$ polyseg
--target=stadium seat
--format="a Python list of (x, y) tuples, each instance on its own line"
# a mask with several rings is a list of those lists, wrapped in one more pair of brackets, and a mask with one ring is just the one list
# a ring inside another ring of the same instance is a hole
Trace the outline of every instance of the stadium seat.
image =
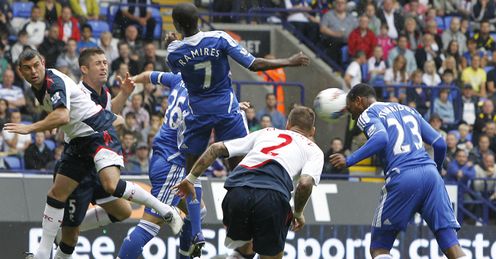
[(99, 39), (101, 33), (110, 31), (110, 28), (108, 23), (104, 21), (94, 20), (89, 20), (87, 23), (92, 27), (93, 33), (93, 38)]
[(163, 23), (159, 8), (152, 7), (151, 9), (152, 11), (152, 18), (155, 19), (157, 23), (154, 30), (154, 39), (159, 41), (162, 40), (162, 23)]
[(44, 142), (47, 147), (51, 150), (53, 151), (55, 149), (56, 145), (56, 144), (53, 140), (49, 139), (46, 139)]
[(341, 60), (343, 65), (348, 63), (349, 56), (348, 51), (348, 46), (343, 46), (341, 49)]
[(362, 82), (367, 82), (369, 80), (369, 76), (368, 71), (369, 73), (368, 64), (369, 63), (364, 63), (366, 64), (362, 64), (361, 67), (362, 78)]
[(444, 19), (445, 28), (442, 30), (448, 29), (450, 28), (450, 24), (453, 17), (454, 16), (445, 16)]
[(15, 2), (13, 3), (12, 4), (12, 9), (13, 17), (28, 18), (32, 17), (31, 16), (31, 11), (34, 5), (34, 3), (32, 2)]
[(438, 16), (437, 17), (436, 15), (435, 20), (439, 29), (444, 30), (446, 29), (446, 25), (443, 18)]
[(110, 5), (108, 9), (108, 13), (107, 16), (108, 20), (107, 20), (111, 30), (112, 30), (113, 24), (117, 14), (120, 9), (120, 5)]
[(7, 164), (9, 169), (23, 169), (21, 159), (17, 156), (8, 156), (4, 157), (4, 162)]

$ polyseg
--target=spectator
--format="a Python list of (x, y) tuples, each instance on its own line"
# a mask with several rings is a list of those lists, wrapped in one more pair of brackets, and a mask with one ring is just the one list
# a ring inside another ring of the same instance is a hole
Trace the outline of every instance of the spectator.
[(457, 6), (458, 0), (433, 0), (433, 5), (436, 10), (438, 10), (438, 15), (440, 16), (456, 14), (457, 10)]
[[(3, 82), (3, 76), (4, 72), (8, 69), (11, 69), (11, 66), (7, 59), (5, 55), (6, 47), (1, 41), (0, 43), (0, 78)], [(0, 83), (2, 83), (1, 81)]]
[(377, 46), (374, 48), (374, 52), (373, 56), (368, 59), (368, 67), (370, 82), (374, 82), (376, 80), (383, 80), (384, 75), (386, 70), (386, 64), (383, 57), (383, 50), (381, 46)]
[(409, 76), (406, 65), (407, 61), (403, 55), (397, 55), (392, 63), (392, 66), (386, 70), (384, 78), (386, 84), (389, 85), (394, 85), (403, 84), (407, 83)]
[(470, 152), (473, 148), (473, 145), (471, 141), (471, 137), (469, 131), (470, 129), (468, 125), (464, 123), (461, 123), (458, 127), (459, 137), (457, 147), (458, 149), (462, 149), (468, 151), (466, 152)]
[[(150, 0), (124, 0), (120, 3), (124, 4), (121, 8), (122, 16), (119, 25), (126, 29), (130, 25), (134, 25), (139, 26), (139, 30), (141, 31), (141, 38), (149, 41), (153, 41), (154, 31), (155, 27), (157, 23), (152, 16), (151, 9), (152, 4)], [(143, 33), (143, 28), (145, 28), (146, 32), (147, 33)], [(140, 6), (135, 5), (140, 3)]]
[(34, 46), (30, 46), (28, 43), (28, 33), (25, 31), (27, 30), (21, 30), (18, 34), (18, 41), (12, 46), (10, 50), (12, 63), (16, 63), (19, 56), (22, 51), (27, 47), (34, 48)]
[(221, 178), (225, 178), (227, 175), (228, 174), (226, 168), (222, 162), (222, 160), (218, 158), (207, 168), (207, 169), (203, 175), (204, 175), (208, 177)]
[(377, 42), (380, 47), (382, 48), (384, 57), (384, 61), (388, 59), (388, 55), (391, 49), (395, 48), (395, 44), (393, 40), (389, 37), (388, 32), (388, 28), (387, 24), (382, 24), (380, 28), (380, 34), (377, 38)]
[(77, 19), (76, 18), (72, 16), (72, 12), (70, 8), (66, 6), (62, 8), (62, 15), (58, 18), (59, 34), (59, 39), (67, 43), (69, 39), (73, 39), (77, 41), (79, 41), (81, 36), (80, 35), (79, 23)]
[(454, 80), (458, 80), (460, 77), (460, 71), (456, 63), (456, 61), (454, 57), (453, 56), (449, 56), (447, 57), (446, 57), (442, 63), (442, 64), (438, 71), (440, 75), (441, 74), (445, 74), (443, 73), (447, 70), (449, 70), (452, 72), (454, 79)]
[(26, 102), (23, 91), (20, 87), (13, 85), (14, 81), (14, 71), (11, 69), (7, 69), (3, 75), (3, 81), (2, 86), (0, 89), (0, 98), (7, 100), (9, 103), (9, 107), (16, 108), (20, 109), (26, 105)]
[(490, 148), (496, 155), (496, 124), (494, 121), (490, 121), (485, 124), (485, 125), (482, 132), (489, 137), (490, 141)]
[(487, 96), (493, 100), (493, 103), (496, 99), (496, 68), (492, 68), (486, 75), (487, 85)]
[(454, 41), (451, 41), (449, 44), (448, 49), (443, 53), (442, 58), (444, 60), (450, 57), (452, 57), (455, 59), (457, 68), (459, 68), (460, 71), (461, 69), (462, 57), (459, 53), (459, 46), (458, 42)]
[(478, 113), (475, 122), (473, 129), (474, 135), (477, 136), (481, 134), (483, 130), (484, 127), (486, 127), (486, 123), (491, 122), (496, 122), (496, 115), (494, 112), (494, 105), (492, 101), (490, 100), (485, 100), (482, 105), (481, 111)]
[[(14, 153), (19, 155), (23, 155), (25, 151), (31, 143), (31, 135), (27, 134), (28, 135), (13, 133), (10, 132), (3, 129), (2, 133), (5, 144), (7, 144), (4, 151)], [(10, 112), (10, 121), (8, 122), (15, 123), (21, 123), (21, 112), (17, 109), (12, 109)]]
[(42, 21), (41, 11), (39, 7), (38, 6), (34, 6), (31, 11), (31, 17), (29, 21), (24, 25), (22, 30), (26, 31), (28, 35), (28, 39), (27, 44), (30, 45), (38, 47), (42, 42), (45, 34), (46, 27), (46, 23)]
[(7, 123), (10, 116), (8, 110), (9, 112), (9, 105), (7, 100), (2, 98), (0, 98), (0, 128), (3, 129), (5, 123)]
[(437, 74), (436, 69), (435, 62), (432, 60), (430, 60), (425, 62), (424, 67), (424, 73), (422, 77), (422, 80), (425, 85), (430, 86), (437, 86), (441, 83), (441, 79), (439, 75)]
[(476, 55), (480, 57), (482, 60), (484, 57), (484, 52), (478, 49), (477, 48), (477, 42), (473, 39), (469, 39), (467, 45), (468, 49), (467, 52), (464, 53), (461, 60), (461, 67), (464, 69), (470, 66), (471, 66), (472, 58), (472, 56)]
[(154, 43), (150, 42), (145, 44), (144, 49), (144, 63), (148, 63), (150, 62), (154, 64), (154, 69), (158, 71), (162, 71), (166, 72), (170, 71), (169, 67), (167, 66), (165, 61), (165, 57), (161, 56), (158, 56), (156, 52), (156, 47)]
[(137, 75), (139, 72), (139, 66), (138, 62), (130, 58), (130, 51), (128, 43), (124, 42), (120, 42), (119, 41), (118, 46), (119, 57), (112, 62), (111, 67), (114, 72), (118, 69), (121, 63), (124, 63), (128, 65), (129, 71), (131, 75)]
[(131, 172), (139, 174), (148, 174), (149, 162), (149, 148), (147, 144), (143, 142), (140, 142), (137, 146), (135, 156), (129, 159), (127, 163), (126, 168)]
[(467, 40), (471, 38), (472, 30), (470, 27), (470, 21), (466, 18), (468, 17), (462, 17), (461, 21), (460, 30), (465, 36)]
[(486, 73), (484, 69), (480, 68), (480, 58), (477, 54), (472, 57), (472, 63), (470, 67), (465, 68), (462, 72), (461, 78), (463, 83), (471, 85), (474, 91), (474, 94), (478, 96), (485, 97), (486, 95)]
[[(148, 84), (144, 84), (142, 94), (141, 92), (143, 99), (143, 106), (145, 109), (150, 115), (155, 113), (156, 112), (156, 108), (159, 104), (156, 96), (157, 89), (155, 85), (150, 83), (146, 83)], [(150, 71), (154, 71), (153, 69), (151, 70), (147, 70)]]
[(429, 33), (425, 33), (422, 38), (422, 42), (415, 52), (415, 57), (417, 65), (417, 66), (421, 68), (424, 67), (425, 62), (429, 60), (434, 60), (436, 66), (440, 66), (442, 62), (440, 54), (440, 48), (435, 41), (433, 36)]
[(303, 12), (292, 12), (288, 13), (287, 21), (291, 24), (302, 34), (306, 37), (312, 42), (319, 42), (319, 19), (307, 11), (313, 10), (308, 1), (304, 0), (285, 0), (285, 9), (301, 9)]
[(83, 0), (85, 1), (77, 0), (69, 0), (69, 4), (76, 17), (83, 23), (84, 23), (88, 20), (97, 20), (99, 19), (100, 9), (99, 5), (96, 0)]
[(77, 49), (77, 42), (73, 39), (69, 39), (66, 46), (65, 51), (57, 59), (56, 64), (56, 68), (70, 77), (77, 82), (79, 81), (80, 73), (79, 65), (78, 60), (79, 57)]
[(46, 170), (48, 163), (53, 160), (53, 152), (45, 144), (45, 136), (44, 132), (37, 132), (35, 135), (35, 142), (29, 145), (25, 152), (24, 160), (26, 169), (31, 169)]
[(381, 27), (381, 23), (380, 19), (376, 16), (376, 8), (374, 4), (370, 2), (366, 5), (365, 15), (369, 18), (369, 23), (368, 25), (370, 30), (377, 36), (380, 34)]
[(37, 2), (37, 6), (39, 7), (41, 12), (39, 16), (43, 17), (45, 22), (50, 26), (53, 24), (55, 24), (62, 13), (62, 5), (56, 0), (41, 0)]
[(144, 54), (143, 49), (143, 45), (142, 41), (138, 39), (139, 32), (137, 26), (133, 25), (129, 25), (125, 30), (124, 40), (128, 45), (131, 53), (130, 56), (131, 59), (137, 61), (143, 58)]
[(483, 162), (475, 165), (475, 178), (486, 178), (489, 180), (473, 180), (473, 190), (477, 192), (482, 192), (482, 193), (491, 195), (496, 197), (494, 193), (496, 186), (496, 170), (494, 158), (494, 154), (491, 153), (483, 155)]
[(415, 107), (418, 112), (423, 116), (426, 114), (430, 106), (429, 97), (427, 91), (421, 87), (417, 86), (426, 86), (422, 81), (423, 73), (421, 70), (417, 70), (411, 75), (411, 79), (409, 83), (410, 87), (408, 87), (406, 92), (407, 98), (407, 103), (415, 103)]
[(366, 15), (362, 15), (359, 19), (359, 26), (350, 33), (348, 40), (348, 50), (350, 55), (353, 56), (359, 51), (363, 51), (367, 58), (372, 57), (374, 47), (377, 45), (377, 41), (376, 37), (373, 32), (373, 31), (368, 28), (369, 23), (369, 19)]
[(322, 36), (323, 45), (327, 51), (327, 53), (331, 58), (341, 64), (342, 57), (341, 56), (341, 48), (346, 45), (348, 37), (351, 32), (357, 25), (357, 20), (354, 16), (347, 12), (346, 7), (347, 0), (335, 0), (335, 8), (324, 15), (321, 20), (320, 29)]
[(136, 153), (136, 144), (137, 140), (134, 133), (125, 130), (124, 132), (123, 130), (121, 137), (122, 149), (122, 153), (125, 162), (129, 161), (129, 160), (133, 159)]
[(64, 42), (58, 39), (59, 29), (58, 25), (55, 24), (50, 27), (48, 34), (44, 39), (42, 43), (38, 49), (40, 53), (45, 57), (46, 67), (55, 67), (57, 59), (63, 51), (65, 46)]
[(447, 168), (449, 164), (450, 163), (455, 160), (455, 156), (457, 149), (457, 143), (458, 141), (456, 135), (453, 133), (448, 133), (446, 137), (447, 150), (445, 162), (443, 168), (447, 169)]
[(142, 134), (143, 128), (141, 128), (137, 120), (137, 115), (133, 112), (127, 112), (124, 116), (123, 114), (124, 120), (125, 118), (124, 125), (118, 130), (118, 134), (122, 137), (126, 132), (128, 133), (132, 133), (134, 136), (136, 141), (139, 142), (144, 142), (144, 134)]
[(249, 107), (246, 111), (246, 116), (248, 128), (251, 133), (260, 129), (260, 126), (256, 117), (256, 113), (254, 107)]
[(453, 103), (449, 100), (448, 101), (449, 90), (447, 89), (441, 89), (440, 94), (439, 92), (439, 97), (435, 99), (433, 106), (433, 112), (439, 114), (439, 115), (445, 123), (451, 124), (455, 122)]
[(125, 117), (127, 113), (132, 112), (136, 115), (136, 119), (138, 124), (141, 130), (142, 129), (147, 128), (149, 125), (149, 121), (150, 117), (148, 111), (145, 111), (147, 110), (143, 108), (143, 96), (140, 94), (133, 94), (131, 100), (131, 105), (126, 106), (123, 110), (122, 113)]
[(453, 17), (450, 24), (450, 28), (444, 31), (442, 35), (442, 40), (444, 49), (447, 49), (450, 42), (454, 40), (458, 43), (459, 47), (459, 53), (460, 55), (466, 51), (466, 44), (467, 40), (465, 36), (460, 30), (460, 19), (457, 17)]
[[(405, 17), (424, 17), (428, 10), (427, 5), (428, 1), (423, 1), (419, 2), (418, 0), (411, 0), (403, 6), (403, 13)], [(405, 23), (406, 25), (406, 20)]]
[(389, 37), (393, 39), (397, 39), (399, 37), (399, 33), (402, 31), (404, 24), (403, 18), (401, 14), (397, 12), (394, 11), (394, 4), (393, 0), (384, 0), (383, 5), (383, 9), (378, 12), (378, 17), (381, 21), (382, 24), (387, 24), (389, 30), (388, 35)]
[(446, 139), (447, 135), (447, 133), (442, 129), (443, 123), (443, 121), (441, 117), (436, 113), (432, 113), (429, 119), (429, 124), (440, 134), (443, 139)]
[[(332, 155), (338, 153), (343, 154), (346, 158), (349, 154), (349, 152), (344, 150), (344, 144), (341, 138), (333, 138), (330, 143), (331, 145), (327, 152), (325, 153), (324, 158), (328, 158)], [(340, 174), (349, 175), (349, 172), (348, 168), (338, 169), (333, 166), (329, 161), (329, 159), (324, 159), (324, 164), (323, 173), (328, 174)]]
[(55, 165), (56, 165), (58, 161), (60, 161), (64, 149), (64, 145), (61, 144), (56, 147), (53, 152), (53, 160), (49, 161), (46, 166), (46, 170), (50, 171), (54, 171), (55, 169)]
[(272, 93), (267, 93), (265, 99), (266, 103), (266, 107), (263, 109), (257, 112), (257, 118), (260, 122), (262, 128), (266, 128), (261, 124), (265, 121), (262, 121), (262, 116), (268, 114), (266, 115), (270, 115), (272, 126), (279, 129), (284, 129), (286, 125), (286, 120), (283, 114), (276, 109), (277, 102), (276, 100), (276, 96)]
[(454, 75), (452, 71), (449, 69), (445, 71), (444, 72), (442, 76), (442, 82), (439, 84), (443, 86), (458, 87), (458, 86), (454, 79)]
[(469, 161), (473, 161), (476, 165), (482, 165), (483, 161), (483, 156), (488, 155), (494, 155), (493, 151), (490, 150), (490, 143), (491, 145), (490, 138), (486, 135), (481, 135), (479, 138), (477, 146), (473, 148), (469, 154)]
[[(484, 52), (492, 52), (496, 50), (496, 44), (495, 40), (490, 34), (491, 29), (489, 21), (485, 20), (481, 22), (481, 23), (479, 32), (474, 34), (473, 38), (476, 42), (477, 49), (482, 49), (486, 51)], [(488, 1), (486, 0), (481, 0), (484, 1)]]
[(81, 40), (77, 43), (77, 51), (80, 52), (86, 48), (94, 48), (98, 47), (97, 43), (95, 41), (92, 37), (93, 37), (93, 31), (92, 27), (88, 24), (83, 24), (81, 28), (81, 32), (82, 32), (81, 36)]
[(344, 80), (349, 91), (352, 87), (360, 83), (362, 83), (363, 78), (362, 77), (362, 71), (361, 66), (367, 62), (366, 56), (364, 52), (362, 51), (358, 51), (355, 56), (354, 61), (350, 63), (350, 64), (346, 70), (344, 78)]
[(475, 96), (473, 96), (473, 91), (471, 86), (469, 85), (464, 85), (462, 92), (462, 121), (472, 126), (476, 122), (476, 118), (477, 108), (478, 98)]
[(111, 32), (102, 32), (100, 35), (100, 42), (99, 40), (98, 45), (103, 51), (104, 49), (106, 57), (108, 61), (108, 62), (112, 63), (115, 59), (117, 59), (119, 55), (116, 47), (112, 42), (113, 38)]
[(476, 27), (482, 27), (482, 23), (487, 22), (489, 26), (489, 24), (488, 20), (491, 20), (495, 18), (495, 13), (496, 9), (495, 8), (494, 1), (490, 0), (477, 0), (475, 4), (472, 9), (471, 19)]
[(402, 33), (403, 34), (407, 37), (408, 44), (408, 48), (413, 51), (415, 51), (420, 43), (422, 35), (421, 34), (420, 30), (417, 26), (417, 24), (416, 20), (412, 17), (408, 17), (405, 21), (405, 27)]
[(260, 121), (260, 125), (261, 129), (267, 128), (269, 127), (273, 127), (272, 120), (271, 116), (267, 114), (265, 114), (261, 116)]
[[(141, 139), (146, 141), (149, 135), (152, 135), (152, 139), (155, 135), (160, 129), (163, 123), (163, 116), (157, 112), (152, 112), (154, 113), (150, 113), (150, 126), (142, 130), (141, 135), (142, 135)], [(153, 143), (149, 143), (150, 145)]]
[(431, 20), (427, 22), (427, 23), (425, 32), (430, 34), (433, 36), (436, 43), (439, 47), (439, 49), (444, 49), (443, 46), (442, 37), (441, 39), (440, 33), (442, 33), (442, 30), (440, 30), (439, 31), (438, 26), (435, 20)]
[[(117, 79), (117, 77), (125, 78), (126, 74), (129, 73), (129, 66), (125, 63), (120, 63), (118, 69), (111, 74), (113, 75), (110, 76), (108, 81), (109, 83), (111, 94), (114, 98), (117, 95), (120, 90), (119, 86), (120, 88), (119, 82)], [(168, 98), (163, 98), (166, 99)]]
[(455, 158), (448, 166), (446, 181), (451, 182), (456, 182), (461, 183), (468, 186), (469, 181), (475, 177), (475, 173), (472, 162), (468, 160), (468, 154), (466, 150), (459, 149), (456, 153)]
[(405, 57), (406, 61), (406, 69), (407, 73), (411, 73), (417, 69), (417, 66), (414, 53), (407, 47), (408, 43), (407, 37), (404, 35), (400, 35), (398, 41), (398, 45), (390, 51), (389, 55), (388, 56), (388, 66), (392, 66), (395, 58), (400, 55)]

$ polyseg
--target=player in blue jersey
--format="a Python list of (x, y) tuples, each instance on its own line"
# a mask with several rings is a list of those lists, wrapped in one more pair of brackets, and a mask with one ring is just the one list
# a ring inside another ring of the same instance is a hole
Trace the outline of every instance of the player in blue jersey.
[[(174, 196), (176, 192), (172, 190), (173, 186), (183, 179), (185, 171), (184, 167), (185, 161), (184, 155), (180, 152), (178, 147), (182, 141), (183, 118), (188, 116), (189, 112), (188, 101), (188, 93), (185, 87), (180, 74), (153, 71), (149, 71), (133, 77), (133, 81), (144, 84), (148, 83), (159, 84), (170, 87), (170, 94), (168, 98), (169, 105), (165, 115), (163, 124), (154, 139), (152, 147), (153, 151), (149, 167), (149, 176), (152, 187), (151, 194), (156, 197), (166, 204), (177, 206), (180, 200)], [(146, 208), (142, 218), (136, 228), (125, 238), (118, 254), (118, 258), (123, 259), (137, 258), (142, 252), (143, 247), (154, 237), (156, 236), (164, 222), (161, 216), (151, 208)], [(188, 216), (185, 220), (180, 240), (180, 248), (181, 258), (188, 258), (192, 252), (190, 246), (192, 237), (191, 226), (193, 224), (201, 225), (201, 222), (192, 222), (193, 218), (201, 219), (199, 214), (195, 217)], [(195, 185), (196, 194), (201, 201), (201, 186), (199, 180)], [(206, 215), (206, 210), (204, 207), (201, 211), (202, 216)]]
[[(217, 141), (229, 140), (246, 136), (248, 132), (241, 114), (240, 114), (238, 101), (232, 89), (228, 56), (243, 66), (253, 71), (267, 70), (282, 67), (307, 65), (310, 59), (303, 54), (299, 53), (287, 59), (270, 59), (256, 58), (224, 32), (218, 31), (203, 32), (198, 29), (198, 15), (197, 8), (191, 3), (177, 4), (172, 11), (173, 22), (177, 31), (183, 35), (183, 40), (175, 40), (169, 43), (167, 61), (173, 72), (180, 72), (188, 92), (191, 115), (185, 118), (184, 142), (180, 148), (186, 155), (186, 170), (189, 172), (201, 153), (206, 149), (212, 130), (214, 130)], [(204, 239), (201, 233), (201, 226), (193, 226), (192, 230), (195, 237), (193, 244), (201, 246)], [(229, 164), (232, 169), (240, 161), (240, 157), (230, 158)], [(188, 209), (196, 209), (191, 204), (198, 204), (198, 201), (188, 201)], [(201, 252), (201, 247), (194, 250)]]
[[(330, 155), (330, 162), (337, 168), (349, 167), (366, 158), (378, 154), (384, 161), (386, 182), (382, 189), (381, 199), (373, 220), (370, 253), (374, 259), (388, 259), (393, 258), (389, 254), (398, 233), (404, 230), (414, 214), (419, 212), (434, 234), (441, 249), (449, 259), (466, 258), (458, 242), (456, 231), (461, 228), (456, 219), (440, 173), (446, 152), (446, 144), (441, 135), (428, 124), (417, 111), (401, 104), (376, 102), (374, 89), (366, 84), (358, 84), (351, 89), (347, 96), (347, 109), (357, 122), (358, 127), (366, 134), (368, 141), (359, 149), (347, 158), (340, 154)], [(429, 156), (423, 146), (423, 141), (434, 148), (434, 162)]]

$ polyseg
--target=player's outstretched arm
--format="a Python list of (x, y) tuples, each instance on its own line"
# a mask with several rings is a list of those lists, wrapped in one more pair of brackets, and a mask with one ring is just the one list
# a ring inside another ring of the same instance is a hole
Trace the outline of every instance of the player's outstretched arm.
[(282, 59), (274, 59), (256, 58), (253, 62), (249, 68), (252, 71), (263, 71), (282, 67), (305, 66), (310, 63), (309, 57), (300, 52), (290, 57)]
[(308, 175), (301, 175), (297, 185), (294, 198), (294, 202), (295, 206), (293, 216), (294, 217), (293, 222), (293, 231), (298, 231), (303, 227), (305, 223), (305, 219), (303, 213), (303, 211), (310, 196), (311, 195), (314, 183), (314, 178)]
[(135, 83), (146, 84), (151, 82), (150, 76), (152, 73), (152, 71), (146, 71), (141, 73), (137, 75), (136, 75), (131, 78)]
[(117, 96), (111, 100), (111, 106), (112, 112), (116, 114), (120, 114), (122, 111), (125, 105), (127, 100), (135, 88), (135, 83), (128, 73), (126, 73), (126, 77), (123, 81), (118, 75), (117, 80), (119, 81), (121, 90)]
[(31, 134), (29, 133), (54, 129), (70, 122), (69, 110), (64, 107), (58, 107), (50, 113), (44, 119), (39, 121), (32, 124), (27, 125), (18, 123), (5, 123), (4, 129), (8, 131), (13, 133), (24, 134)]

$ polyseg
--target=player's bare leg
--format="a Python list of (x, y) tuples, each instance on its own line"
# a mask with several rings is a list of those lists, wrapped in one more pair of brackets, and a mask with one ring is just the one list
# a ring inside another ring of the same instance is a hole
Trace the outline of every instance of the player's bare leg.
[(382, 249), (378, 248), (380, 249), (370, 249), (370, 253), (373, 259), (392, 259), (392, 256), (390, 255), (390, 251), (386, 249)]
[(450, 259), (465, 258), (465, 254), (462, 250), (460, 246), (461, 245), (455, 245), (449, 248), (445, 251), (444, 252), (446, 256)]
[(170, 226), (174, 235), (176, 235), (181, 229), (183, 222), (176, 209), (162, 202), (148, 192), (143, 189), (138, 185), (132, 182), (126, 181), (120, 179), (120, 171), (118, 167), (114, 166), (109, 166), (100, 170), (99, 177), (103, 188), (107, 193), (111, 193), (113, 196), (126, 199), (133, 202), (152, 208), (158, 212)]
[[(106, 203), (100, 204), (98, 205), (103, 208), (107, 214), (113, 217), (118, 221), (122, 221), (130, 217), (132, 212), (132, 208), (129, 202), (123, 199), (117, 199)], [(85, 229), (80, 230), (85, 232)]]

